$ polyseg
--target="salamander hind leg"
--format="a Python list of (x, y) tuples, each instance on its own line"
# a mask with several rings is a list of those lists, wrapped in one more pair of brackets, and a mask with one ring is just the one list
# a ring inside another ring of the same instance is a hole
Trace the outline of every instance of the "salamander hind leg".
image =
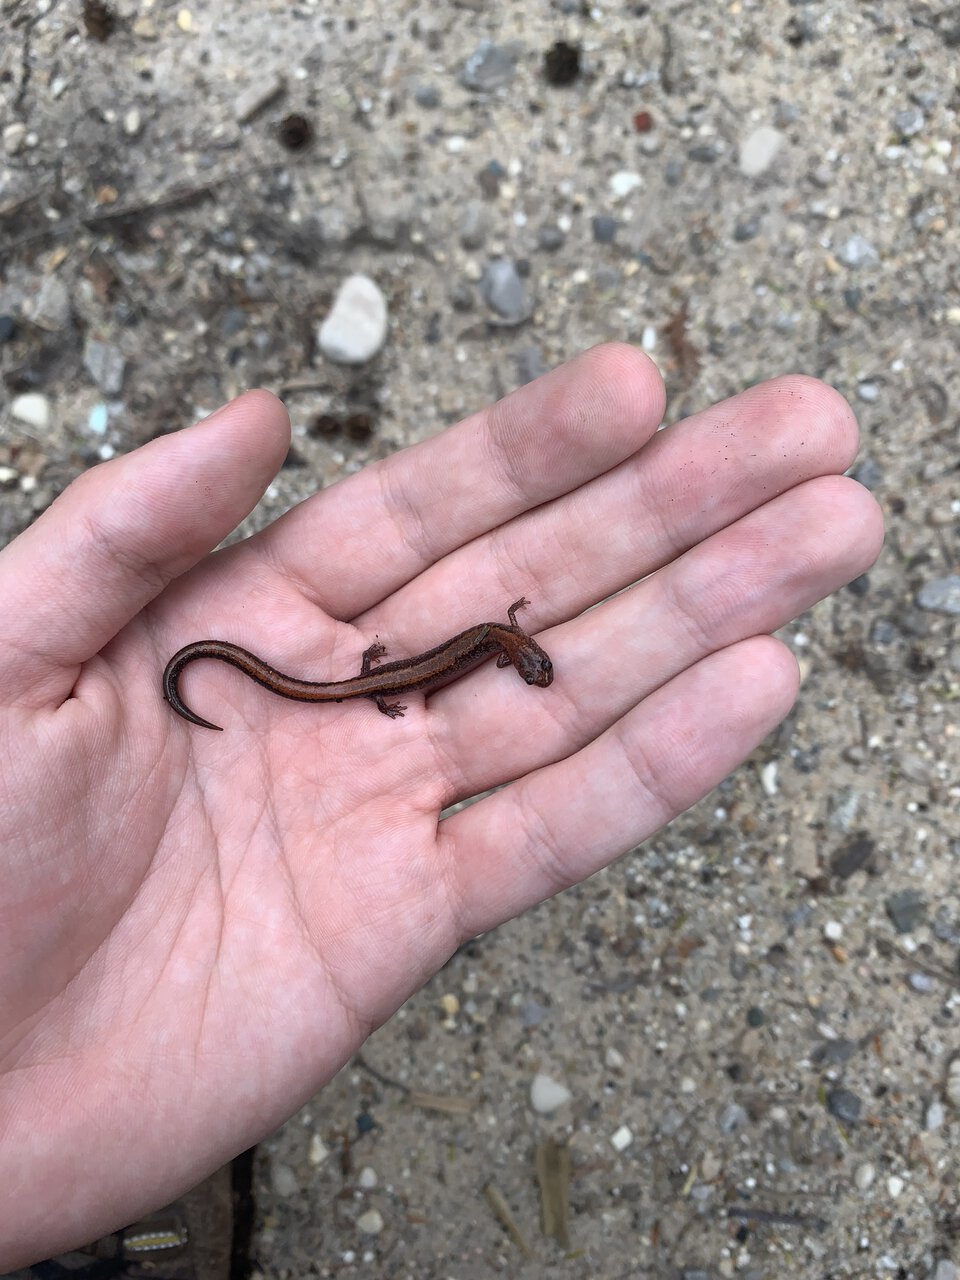
[(398, 703), (387, 703), (384, 697), (377, 695), (375, 699), (378, 708), (380, 712), (392, 718), (402, 717), (407, 707)]
[(361, 675), (368, 674), (372, 663), (380, 660), (387, 652), (386, 647), (378, 641), (366, 649), (362, 654)]

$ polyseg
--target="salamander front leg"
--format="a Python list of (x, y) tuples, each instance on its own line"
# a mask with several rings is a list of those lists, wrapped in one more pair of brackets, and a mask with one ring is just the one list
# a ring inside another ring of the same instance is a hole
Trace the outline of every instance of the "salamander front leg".
[(507, 611), (510, 624), (514, 627), (518, 627), (516, 616), (516, 612), (521, 609), (529, 606), (530, 602), (524, 596), (511, 606)]
[(371, 664), (380, 660), (387, 652), (386, 647), (378, 641), (366, 649), (362, 654), (361, 675), (365, 675), (369, 673)]

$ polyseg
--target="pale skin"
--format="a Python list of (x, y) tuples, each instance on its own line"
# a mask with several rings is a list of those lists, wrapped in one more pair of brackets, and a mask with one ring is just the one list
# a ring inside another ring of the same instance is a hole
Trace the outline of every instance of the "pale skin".
[[(598, 870), (707, 793), (777, 725), (797, 697), (797, 662), (770, 633), (869, 567), (882, 544), (881, 516), (870, 494), (842, 475), (858, 447), (855, 417), (838, 394), (815, 380), (790, 376), (758, 386), (655, 435), (665, 401), (656, 368), (633, 348), (610, 344), (587, 353), (462, 424), (319, 493), (258, 536), (217, 555), (210, 551), (252, 508), (284, 459), (290, 428), (280, 401), (253, 391), (203, 423), (89, 471), (0, 556), (0, 1272), (91, 1240), (165, 1203), (282, 1123), (464, 942)], [(369, 701), (315, 707), (278, 699), (221, 663), (196, 664), (182, 677), (189, 700), (225, 727), (220, 735), (185, 723), (160, 698), (160, 672), (179, 645), (211, 634), (243, 644), (286, 671), (326, 680), (359, 671), (360, 653), (378, 637), (393, 658), (418, 653), (473, 623), (497, 618), (522, 594), (532, 601), (522, 620), (555, 662), (553, 686), (533, 689), (492, 662), (428, 698), (410, 694), (405, 718), (389, 721)], [(441, 822), (445, 806), (510, 779), (514, 784)]]

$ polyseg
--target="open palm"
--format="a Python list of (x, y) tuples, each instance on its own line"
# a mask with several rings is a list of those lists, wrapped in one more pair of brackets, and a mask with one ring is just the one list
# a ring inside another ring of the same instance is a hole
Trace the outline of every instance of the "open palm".
[[(598, 348), (438, 438), (392, 457), (312, 498), (252, 540), (209, 554), (255, 503), (285, 454), (288, 427), (282, 406), (266, 393), (251, 393), (203, 423), (87, 473), (0, 556), (0, 860), (0, 1271), (91, 1238), (169, 1200), (292, 1114), (462, 942), (596, 870), (694, 802), (746, 756), (793, 704), (797, 664), (769, 633), (866, 568), (880, 547), (880, 516), (868, 493), (840, 475), (856, 452), (856, 423), (844, 401), (821, 383), (793, 377), (762, 385), (659, 434), (663, 388), (651, 363), (626, 346)], [(492, 662), (389, 721), (368, 700), (316, 707), (279, 699), (219, 662), (191, 665), (181, 683), (189, 704), (225, 728), (221, 735), (180, 720), (160, 698), (160, 672), (176, 648), (208, 636), (238, 642), (289, 674), (322, 681), (356, 673), (362, 651), (378, 637), (393, 659), (420, 652), (478, 621), (505, 621), (507, 606), (524, 594), (532, 603), (520, 618), (552, 657), (557, 675), (550, 689), (531, 688)], [(512, 784), (441, 821), (446, 806), (504, 783)]]

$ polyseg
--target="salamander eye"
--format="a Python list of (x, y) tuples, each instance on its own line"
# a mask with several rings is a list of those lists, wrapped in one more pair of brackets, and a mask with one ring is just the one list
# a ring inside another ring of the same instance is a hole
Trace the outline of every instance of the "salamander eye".
[(549, 658), (545, 658), (541, 660), (541, 670), (544, 672), (551, 672), (553, 669), (553, 664)]

